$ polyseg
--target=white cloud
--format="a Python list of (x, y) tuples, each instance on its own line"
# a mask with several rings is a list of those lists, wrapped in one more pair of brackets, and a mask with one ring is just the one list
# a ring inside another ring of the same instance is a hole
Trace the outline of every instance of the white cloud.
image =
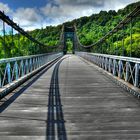
[[(13, 13), (12, 9), (9, 9), (11, 8), (7, 5), (9, 4), (5, 4), (0, 2), (0, 11), (2, 11), (3, 13), (3, 10), (6, 15), (8, 14), (8, 15), (12, 15)], [(3, 34), (3, 24), (0, 19), (0, 34)], [(9, 27), (11, 29), (7, 24), (5, 27), (8, 32), (9, 32)], [(10, 17), (11, 17), (12, 16), (10, 16)]]
[(42, 13), (45, 16), (51, 20), (51, 24), (59, 24), (64, 22), (70, 20), (84, 16), (89, 16), (94, 13), (98, 13), (102, 10), (117, 10), (121, 8), (124, 8), (126, 5), (136, 1), (138, 0), (53, 0), (52, 2), (41, 8), (40, 9)]
[(0, 2), (0, 9), (3, 13), (3, 10), (6, 14), (11, 12), (13, 11), (9, 8), (8, 4), (5, 4)]
[(41, 24), (42, 20), (42, 16), (40, 15), (38, 10), (35, 8), (20, 8), (16, 10), (13, 15), (13, 20), (16, 22), (21, 26), (25, 28), (30, 27), (30, 28), (33, 27), (38, 27), (38, 24)]
[(43, 7), (40, 9), (43, 15), (47, 17), (46, 18), (52, 19), (50, 20), (54, 23), (52, 24), (59, 24), (64, 22), (70, 20), (84, 16), (86, 16), (90, 15), (94, 12), (98, 12), (90, 5), (72, 5), (64, 4), (56, 5), (48, 4), (44, 7)]
[(106, 0), (106, 1), (103, 8), (105, 10), (116, 10), (116, 11), (123, 8), (127, 5), (131, 3), (138, 1), (136, 0)]
[(99, 6), (103, 6), (104, 4), (104, 0), (54, 0), (54, 2), (58, 3), (56, 4), (69, 5), (79, 5), (77, 6), (84, 5), (89, 5), (95, 7)]
[(4, 4), (0, 2), (0, 9), (1, 11), (5, 11), (6, 14), (10, 15), (10, 19), (12, 17), (14, 21), (26, 30), (32, 30), (36, 28), (41, 28), (43, 25), (43, 27), (47, 25), (57, 25), (70, 20), (84, 16), (89, 16), (94, 13), (98, 13), (102, 10), (117, 10), (121, 8), (123, 8), (128, 4), (138, 1), (139, 0), (50, 0), (47, 4), (42, 7), (38, 8), (22, 8), (22, 7), (15, 10), (13, 10), (7, 5), (9, 4)]
[[(0, 10), (5, 12), (5, 14), (9, 16), (11, 20), (12, 19), (15, 23), (19, 24), (19, 26), (26, 30), (33, 30), (37, 28), (41, 28), (43, 25), (43, 17), (44, 16), (40, 15), (40, 11), (36, 8), (19, 8), (15, 10), (15, 11), (11, 9), (8, 5), (9, 4), (5, 4), (0, 2)], [(0, 30), (2, 30), (2, 24), (0, 24)]]
[[(15, 10), (15, 11), (11, 9), (8, 5), (9, 4), (5, 4), (0, 2), (0, 10), (6, 12), (4, 13), (10, 17), (10, 19), (11, 19), (20, 26), (26, 30), (32, 30), (37, 28), (41, 28), (43, 25), (42, 26), (43, 18), (40, 14), (40, 11), (38, 9), (34, 8), (19, 8)], [(2, 30), (2, 26), (0, 23), (0, 30)]]
[(92, 14), (95, 10), (96, 12), (96, 7), (97, 9), (104, 6), (104, 0), (76, 0), (78, 1), (74, 0), (55, 0), (51, 3), (46, 4), (46, 6), (45, 6), (41, 8), (40, 8), (42, 12), (45, 16), (54, 18), (63, 17), (71, 17), (75, 18), (83, 16), (86, 16)]

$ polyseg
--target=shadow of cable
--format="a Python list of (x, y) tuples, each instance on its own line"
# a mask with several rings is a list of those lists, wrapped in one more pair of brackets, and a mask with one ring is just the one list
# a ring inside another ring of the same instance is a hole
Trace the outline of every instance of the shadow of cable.
[(53, 72), (51, 80), (49, 93), (48, 104), (48, 116), (47, 120), (46, 135), (46, 140), (67, 140), (67, 136), (66, 133), (64, 117), (62, 107), (60, 94), (59, 87), (59, 79), (58, 75), (59, 71), (59, 67), (61, 63), (63, 60), (62, 58), (56, 65)]
[(44, 69), (38, 73), (38, 74), (34, 76), (29, 80), (24, 83), (25, 85), (18, 91), (13, 94), (8, 100), (4, 101), (2, 105), (0, 105), (0, 113), (1, 113), (11, 104), (26, 90), (28, 88), (36, 81), (49, 69), (53, 64), (54, 66), (55, 61), (54, 63), (52, 63), (49, 65)]

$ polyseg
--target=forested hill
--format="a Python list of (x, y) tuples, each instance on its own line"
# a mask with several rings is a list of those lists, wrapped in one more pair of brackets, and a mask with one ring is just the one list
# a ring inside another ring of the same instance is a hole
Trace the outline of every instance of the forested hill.
[[(76, 25), (78, 34), (80, 41), (83, 45), (89, 45), (96, 42), (98, 40), (117, 25), (122, 19), (132, 11), (139, 5), (140, 5), (140, 1), (129, 5), (124, 8), (117, 11), (112, 10), (108, 11), (102, 11), (101, 10), (99, 14), (94, 14), (88, 17), (82, 17), (69, 22), (63, 23), (69, 26), (71, 26)], [(0, 58), (17, 56), (28, 55), (47, 52), (50, 51), (51, 47), (48, 47), (41, 49), (34, 44), (32, 43), (26, 38), (21, 35), (15, 34), (13, 40), (10, 34), (7, 34), (4, 40), (2, 35), (1, 37), (0, 35)], [(132, 49), (132, 52), (132, 56), (136, 57), (140, 57), (140, 17), (138, 17), (133, 21), (132, 42), (132, 48), (130, 50), (130, 28), (125, 28), (124, 40), (125, 54), (125, 55), (129, 56), (130, 52)], [(42, 29), (38, 29), (29, 32), (35, 39), (47, 45), (48, 46), (52, 46), (56, 45), (59, 41), (60, 36), (62, 27), (63, 26), (62, 24), (55, 27), (56, 26), (47, 26), (46, 28)], [(118, 49), (118, 55), (121, 55), (122, 45), (122, 36), (118, 36), (118, 37), (114, 36), (113, 41), (113, 45), (112, 42), (109, 48), (106, 44), (103, 48), (104, 49), (104, 53), (107, 53), (114, 54), (114, 49)], [(117, 43), (117, 48), (111, 47), (113, 46), (111, 45), (116, 46)], [(5, 40), (5, 42), (2, 41)]]
[[(140, 2), (136, 2), (127, 6), (123, 9), (121, 9), (117, 11), (112, 10), (108, 11), (100, 11), (100, 13), (98, 14), (94, 14), (88, 17), (82, 17), (69, 22), (63, 23), (66, 24), (69, 26), (73, 26), (71, 25), (76, 24), (78, 31), (78, 33), (81, 43), (85, 45), (89, 45), (95, 42), (102, 37), (109, 31), (115, 27), (119, 22), (139, 5), (140, 5)], [(50, 46), (56, 45), (58, 41), (60, 34), (62, 26), (63, 25), (58, 25), (60, 26), (54, 27), (50, 26), (40, 30), (35, 30), (31, 32), (32, 36), (39, 39), (39, 41), (40, 41)], [(133, 23), (133, 47), (132, 53), (133, 55), (138, 57), (140, 54), (140, 30), (140, 18), (137, 17), (135, 21)], [(125, 40), (126, 54), (126, 55), (129, 54), (130, 49), (129, 48), (130, 45), (126, 43), (128, 43), (130, 38), (129, 35), (129, 27), (128, 29), (126, 28)], [(121, 46), (121, 44), (118, 39), (118, 43), (120, 46), (118, 45), (118, 47), (122, 47)], [(114, 41), (114, 45), (116, 43), (115, 39)], [(138, 48), (139, 50), (139, 51), (137, 50)]]

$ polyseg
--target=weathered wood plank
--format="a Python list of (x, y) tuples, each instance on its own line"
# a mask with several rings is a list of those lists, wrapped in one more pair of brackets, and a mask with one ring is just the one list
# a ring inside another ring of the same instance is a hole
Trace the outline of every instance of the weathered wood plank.
[[(66, 135), (65, 139), (72, 140), (92, 140), (101, 139), (105, 140), (120, 139), (127, 140), (131, 139), (135, 140), (140, 138), (140, 105), (139, 100), (135, 98), (113, 82), (96, 68), (93, 64), (84, 61), (78, 57), (73, 55), (66, 55), (58, 68), (58, 74), (56, 70), (53, 81), (51, 78), (55, 65), (51, 68), (42, 75), (26, 89), (21, 91), (20, 93), (15, 93), (20, 96), (15, 96), (5, 103), (5, 107), (1, 105), (0, 110), (1, 110), (0, 117), (0, 140), (20, 140), (24, 139), (43, 140), (47, 139), (49, 134), (47, 133), (48, 127), (48, 115), (52, 113), (54, 114), (54, 122), (49, 123), (50, 126), (51, 124), (54, 128), (55, 134), (54, 138), (58, 139), (62, 139), (64, 133), (62, 132), (57, 132), (59, 128), (61, 131), (65, 130), (61, 128), (60, 124), (61, 122), (66, 131), (65, 134)], [(51, 99), (54, 103), (53, 102), (49, 107), (48, 104)], [(49, 96), (50, 92), (50, 82), (51, 84), (51, 96)], [(54, 78), (58, 76), (59, 80), (58, 81)], [(22, 87), (13, 92), (22, 89), (23, 85)], [(11, 93), (11, 98), (13, 94), (14, 96), (14, 93)], [(57, 94), (59, 89), (59, 95)], [(7, 103), (11, 102), (11, 104)]]

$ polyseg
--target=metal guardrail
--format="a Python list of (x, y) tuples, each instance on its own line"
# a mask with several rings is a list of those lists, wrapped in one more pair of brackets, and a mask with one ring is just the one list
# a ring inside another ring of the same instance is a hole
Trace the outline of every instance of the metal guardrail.
[(36, 71), (45, 65), (46, 65), (52, 61), (62, 56), (64, 54), (60, 53), (48, 53), (50, 54), (45, 54), (35, 55), (29, 56), (19, 57), (4, 59), (0, 59), (0, 99), (5, 95), (10, 88), (13, 88), (13, 85), (20, 83), (23, 79), (29, 76)]
[(112, 74), (113, 76), (118, 77), (118, 78), (123, 80), (131, 84), (135, 87), (140, 88), (140, 59), (136, 58), (126, 57), (112, 55), (100, 54), (94, 53), (80, 52), (76, 52), (76, 54), (94, 63), (105, 70)]

